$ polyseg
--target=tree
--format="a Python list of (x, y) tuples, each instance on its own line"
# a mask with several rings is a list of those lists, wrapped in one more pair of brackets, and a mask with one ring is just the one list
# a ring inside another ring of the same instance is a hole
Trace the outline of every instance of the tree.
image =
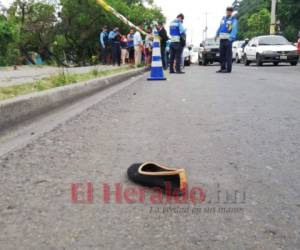
[[(91, 59), (98, 54), (99, 38), (99, 34), (103, 25), (108, 25), (110, 29), (118, 26), (123, 34), (127, 34), (129, 30), (127, 26), (114, 16), (101, 8), (96, 2), (96, 0), (47, 0), (42, 1), (38, 0), (15, 0), (8, 11), (8, 17), (0, 19), (0, 43), (1, 41), (0, 56), (1, 64), (14, 64), (20, 61), (30, 61), (34, 63), (30, 58), (31, 52), (35, 52), (41, 55), (44, 60), (49, 61), (55, 60), (59, 64), (72, 63), (78, 65), (84, 65), (91, 62)], [(160, 9), (154, 6), (152, 0), (107, 0), (107, 2), (136, 25), (148, 26), (154, 21), (166, 21)]]
[(238, 39), (242, 40), (248, 38), (248, 39), (251, 37), (248, 37), (248, 29), (249, 31), (248, 22), (248, 16), (241, 16), (239, 19), (238, 27), (239, 27), (238, 35)]
[[(56, 55), (62, 57), (62, 51), (68, 61), (71, 61), (77, 64), (84, 64), (89, 63), (93, 55), (98, 55), (99, 35), (102, 26), (108, 25), (110, 29), (118, 26), (123, 34), (127, 34), (130, 27), (128, 27), (113, 15), (103, 10), (101, 6), (97, 5), (96, 0), (89, 0), (85, 1), (79, 0), (61, 0), (61, 10), (60, 14), (61, 22), (57, 25), (58, 33), (55, 40), (56, 45), (54, 49)], [(153, 20), (165, 21), (160, 9), (153, 7), (148, 8), (143, 5), (143, 1), (108, 0), (107, 2), (130, 20), (137, 25), (150, 25)]]
[(260, 10), (260, 9), (265, 8), (270, 9), (271, 4), (271, 0), (245, 0), (241, 1), (238, 11), (238, 13), (240, 17), (245, 16), (249, 17), (253, 14)]
[(9, 27), (7, 21), (4, 16), (0, 16), (0, 45), (1, 43), (0, 50), (0, 65), (4, 65), (5, 63), (5, 58), (7, 47), (7, 46), (12, 39), (12, 35)]
[(0, 45), (1, 43), (0, 50), (0, 66), (4, 66), (10, 64), (14, 64), (15, 60), (16, 61), (19, 56), (18, 50), (15, 48), (14, 41), (15, 41), (17, 36), (16, 37), (18, 27), (8, 21), (5, 16), (0, 16)]
[[(251, 38), (251, 36), (258, 34), (263, 34), (263, 31), (265, 31), (264, 35), (269, 34), (269, 29), (266, 24), (266, 23), (270, 24), (267, 20), (267, 14), (264, 10), (264, 13), (261, 12), (262, 9), (269, 11), (271, 2), (270, 0), (243, 0), (240, 5), (238, 14), (239, 20), (239, 36), (241, 39), (246, 37)], [(277, 7), (277, 20), (280, 20), (280, 25), (281, 31), (290, 41), (294, 41), (297, 39), (297, 35), (300, 28), (300, 0), (279, 0)], [(250, 21), (252, 27), (248, 26)], [(264, 18), (267, 22), (263, 23)], [(259, 30), (257, 32), (254, 27), (255, 27)], [(261, 13), (258, 16), (257, 13)], [(258, 18), (258, 20), (255, 19)]]
[[(22, 57), (26, 60), (30, 60), (30, 52), (35, 52), (40, 54), (44, 60), (50, 59), (49, 48), (53, 40), (54, 36), (56, 19), (55, 14), (55, 6), (52, 4), (39, 2), (35, 2), (34, 0), (25, 1), (21, 0), (16, 0), (9, 9), (8, 14), (9, 12), (8, 20), (12, 23), (19, 27), (17, 37), (15, 40), (16, 46), (19, 50)], [(33, 61), (30, 62), (34, 63)]]
[(291, 41), (296, 41), (298, 32), (300, 29), (300, 1), (298, 0), (281, 0), (278, 4), (277, 12), (277, 16), (281, 23), (281, 31), (282, 29), (284, 35)]
[(271, 17), (270, 13), (267, 9), (263, 9), (256, 13), (254, 14), (249, 17), (248, 22), (248, 32), (246, 32), (246, 33), (248, 37), (252, 37), (264, 35), (268, 34), (270, 29), (270, 23)]

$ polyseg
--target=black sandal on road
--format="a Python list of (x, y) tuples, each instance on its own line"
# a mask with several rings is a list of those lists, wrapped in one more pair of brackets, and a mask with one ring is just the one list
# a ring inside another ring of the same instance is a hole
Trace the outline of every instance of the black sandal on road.
[(155, 163), (149, 162), (144, 163), (136, 163), (130, 166), (127, 172), (129, 179), (138, 184), (149, 187), (154, 188), (160, 188), (163, 192), (171, 194), (181, 194), (185, 193), (186, 186), (187, 184), (186, 173), (184, 169), (180, 169), (170, 168)]

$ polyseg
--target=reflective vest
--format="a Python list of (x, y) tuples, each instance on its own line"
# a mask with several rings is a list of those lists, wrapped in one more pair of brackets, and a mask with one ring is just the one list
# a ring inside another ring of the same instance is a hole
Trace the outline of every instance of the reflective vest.
[(233, 17), (228, 17), (224, 16), (222, 19), (220, 27), (219, 32), (220, 39), (229, 39), (230, 37), (230, 33), (232, 32), (233, 24), (234, 20), (235, 22), (235, 18)]
[(180, 27), (179, 29), (180, 21), (177, 19), (175, 19), (170, 25), (170, 31), (171, 41), (174, 42), (180, 42)]
[(111, 43), (115, 44), (119, 44), (120, 42), (120, 36), (118, 35), (113, 31), (111, 31), (109, 37), (111, 39), (109, 39)]

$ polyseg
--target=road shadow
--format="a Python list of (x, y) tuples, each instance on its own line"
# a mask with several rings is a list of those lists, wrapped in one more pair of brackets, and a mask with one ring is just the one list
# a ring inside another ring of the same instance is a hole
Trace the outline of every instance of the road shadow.
[(218, 63), (213, 63), (215, 64), (201, 65), (195, 64), (196, 66), (205, 67), (211, 67), (220, 66), (220, 64)]
[(261, 66), (258, 66), (254, 64), (252, 66), (251, 64), (247, 67), (256, 67), (260, 68), (267, 67), (295, 67), (297, 66), (293, 66), (289, 64), (281, 64), (277, 65), (269, 64), (265, 64)]

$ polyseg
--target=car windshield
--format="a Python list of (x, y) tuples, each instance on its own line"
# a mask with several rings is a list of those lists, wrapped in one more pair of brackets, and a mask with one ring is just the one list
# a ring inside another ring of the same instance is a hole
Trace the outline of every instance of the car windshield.
[(238, 48), (242, 48), (242, 47), (245, 42), (246, 41), (242, 41), (238, 43), (237, 46)]
[(205, 41), (205, 45), (208, 46), (219, 46), (219, 41), (215, 41), (215, 39), (208, 39)]
[(265, 37), (259, 38), (259, 45), (287, 45), (289, 44), (288, 40), (281, 36), (267, 36), (269, 37)]

